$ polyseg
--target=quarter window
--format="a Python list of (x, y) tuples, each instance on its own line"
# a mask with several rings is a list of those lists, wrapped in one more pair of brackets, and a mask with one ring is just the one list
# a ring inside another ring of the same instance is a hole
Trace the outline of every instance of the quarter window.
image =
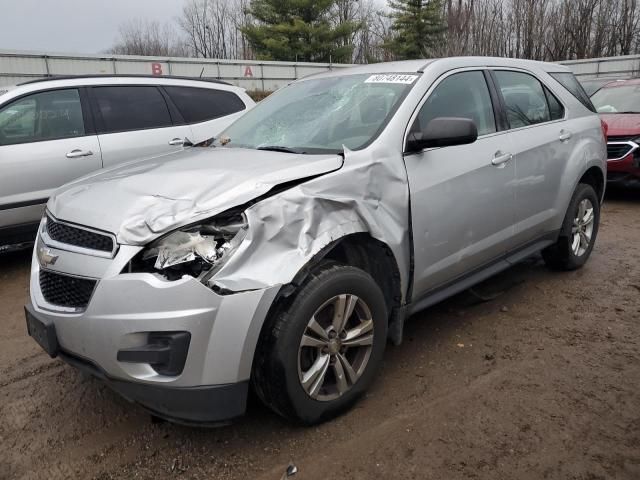
[(454, 74), (442, 81), (434, 90), (422, 107), (412, 128), (413, 131), (419, 131), (423, 128), (432, 120), (439, 117), (455, 117), (472, 119), (476, 124), (479, 136), (496, 132), (495, 119), (489, 90), (482, 72), (478, 71), (471, 71)]
[(546, 122), (551, 121), (551, 114), (543, 86), (536, 78), (531, 75), (519, 72), (505, 71), (496, 71), (495, 76), (504, 99), (510, 128), (514, 129)]
[(549, 108), (551, 120), (559, 120), (563, 118), (565, 113), (563, 105), (560, 102), (553, 94), (552, 92), (545, 87), (543, 87), (545, 93)]
[(556, 80), (587, 108), (591, 111), (595, 113), (597, 112), (588, 95), (573, 73), (569, 72), (562, 72), (558, 73), (549, 73)]
[(0, 110), (0, 145), (8, 145), (83, 136), (85, 132), (81, 103), (78, 89), (67, 89), (38, 93), (24, 97), (6, 106)]
[(108, 87), (93, 87), (93, 94), (102, 118), (103, 124), (100, 133), (108, 133), (166, 127), (172, 125), (172, 120), (165, 100), (158, 88), (151, 86), (110, 86)]
[(238, 96), (231, 92), (221, 90), (187, 87), (165, 86), (165, 90), (169, 95), (182, 114), (185, 120), (188, 124), (203, 122), (235, 113), (243, 110), (247, 107)]

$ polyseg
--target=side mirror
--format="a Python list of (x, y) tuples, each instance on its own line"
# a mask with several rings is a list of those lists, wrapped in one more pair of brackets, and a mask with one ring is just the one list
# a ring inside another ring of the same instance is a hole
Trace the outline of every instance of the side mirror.
[(441, 147), (470, 144), (476, 141), (478, 136), (477, 127), (474, 121), (468, 118), (450, 117), (439, 117), (432, 120), (420, 131), (410, 133), (407, 142), (407, 152), (415, 152), (420, 151), (426, 148)]

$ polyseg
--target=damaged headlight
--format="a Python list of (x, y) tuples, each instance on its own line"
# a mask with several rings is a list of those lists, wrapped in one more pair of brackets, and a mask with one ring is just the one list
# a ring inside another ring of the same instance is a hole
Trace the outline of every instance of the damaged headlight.
[(238, 214), (221, 218), (216, 218), (198, 225), (182, 228), (150, 244), (148, 248), (143, 251), (139, 261), (141, 265), (134, 266), (131, 270), (136, 271), (142, 270), (158, 272), (170, 280), (176, 280), (187, 274), (196, 278), (204, 283), (210, 279), (228, 260), (245, 238), (247, 231), (247, 224), (245, 214)]

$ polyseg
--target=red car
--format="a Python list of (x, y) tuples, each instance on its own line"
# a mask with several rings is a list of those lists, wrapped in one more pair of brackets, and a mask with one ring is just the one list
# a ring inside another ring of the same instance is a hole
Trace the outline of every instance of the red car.
[(640, 183), (640, 79), (632, 79), (608, 84), (594, 94), (591, 99), (602, 119), (608, 126), (608, 171), (607, 176), (610, 183), (626, 184), (631, 183)]

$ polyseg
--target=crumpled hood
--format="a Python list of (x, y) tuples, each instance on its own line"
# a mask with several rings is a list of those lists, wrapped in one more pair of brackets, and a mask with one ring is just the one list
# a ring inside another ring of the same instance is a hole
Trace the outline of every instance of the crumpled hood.
[(608, 136), (625, 136), (638, 135), (640, 138), (640, 114), (600, 114), (601, 119), (607, 123), (608, 127)]
[(304, 155), (244, 149), (210, 148), (193, 148), (176, 154), (130, 163), (84, 177), (58, 189), (49, 200), (47, 208), (56, 218), (114, 233), (122, 244), (141, 245), (175, 228), (207, 218), (263, 195), (277, 185), (334, 171), (342, 167), (343, 159), (338, 155)]

